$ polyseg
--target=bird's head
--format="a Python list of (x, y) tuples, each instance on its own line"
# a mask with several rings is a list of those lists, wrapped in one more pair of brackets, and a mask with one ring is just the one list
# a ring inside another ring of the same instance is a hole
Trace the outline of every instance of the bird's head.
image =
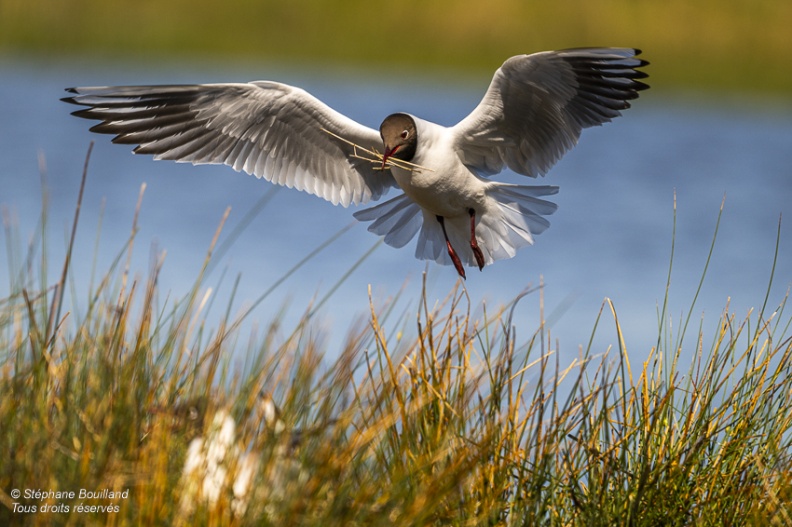
[(380, 126), (380, 134), (383, 141), (384, 151), (382, 162), (382, 169), (385, 169), (388, 159), (392, 157), (404, 161), (411, 161), (415, 155), (417, 143), (417, 135), (415, 121), (409, 115), (401, 113), (397, 113), (387, 116)]

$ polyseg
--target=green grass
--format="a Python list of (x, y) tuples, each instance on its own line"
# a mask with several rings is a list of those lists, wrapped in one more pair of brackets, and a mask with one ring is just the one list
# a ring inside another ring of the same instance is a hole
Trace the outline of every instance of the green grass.
[[(785, 298), (739, 319), (726, 308), (718, 320), (701, 321), (694, 332), (688, 318), (670, 325), (665, 302), (658, 315), (658, 346), (627, 353), (616, 311), (606, 300), (593, 332), (610, 334), (617, 347), (606, 353), (588, 346), (573, 363), (563, 364), (541, 321), (534, 327), (517, 326), (511, 304), (492, 312), (474, 303), (459, 286), (435, 305), (421, 289), (415, 309), (400, 314), (393, 304), (372, 297), (368, 322), (349, 335), (343, 350), (327, 350), (313, 331), (309, 308), (303, 321), (288, 332), (276, 318), (261, 337), (240, 335), (239, 317), (229, 313), (213, 327), (206, 323), (202, 272), (188, 296), (175, 300), (161, 297), (157, 282), (159, 259), (145, 279), (132, 279), (127, 267), (136, 229), (112, 266), (78, 297), (91, 299), (85, 309), (59, 302), (72, 274), (69, 262), (58, 268), (58, 282), (49, 284), (45, 219), (39, 237), (23, 250), (11, 228), (6, 226), (10, 296), (0, 300), (0, 514), (0, 524), (49, 525), (584, 525), (792, 525), (792, 371), (792, 342)], [(187, 490), (180, 478), (189, 439), (210, 429), (213, 414), (226, 409), (238, 422), (237, 443), (261, 459), (249, 505), (242, 516), (233, 514), (231, 489), (226, 489), (214, 506), (199, 506), (189, 518), (179, 508)], [(286, 429), (307, 429), (290, 462), (283, 459), (285, 437), (262, 429), (256, 405), (261, 391), (271, 394), (282, 408)], [(70, 491), (108, 489), (129, 493), (117, 499), (13, 499), (12, 490)], [(27, 506), (67, 505), (69, 513), (12, 513), (14, 502)], [(117, 512), (78, 512), (78, 504), (118, 506)], [(541, 302), (541, 288), (513, 302)], [(242, 368), (230, 363), (231, 355), (246, 357)], [(207, 253), (206, 266), (212, 261), (217, 235)]]
[[(654, 87), (766, 92), (788, 96), (792, 91), (792, 80), (787, 67), (792, 61), (792, 4), (785, 0), (666, 0), (568, 0), (549, 2), (514, 0), (440, 0), (431, 2), (408, 0), (383, 4), (356, 0), (230, 0), (220, 7), (212, 0), (141, 0), (133, 4), (119, 0), (4, 0), (0, 5), (0, 53), (31, 53), (56, 59), (66, 54), (96, 57), (121, 57), (158, 63), (166, 56), (189, 57), (198, 63), (234, 60), (302, 63), (306, 69), (320, 65), (357, 64), (383, 72), (394, 69), (457, 70), (488, 76), (509, 55), (577, 46), (632, 46), (642, 48), (653, 65), (650, 71)], [(262, 75), (261, 69), (251, 68), (251, 75)]]

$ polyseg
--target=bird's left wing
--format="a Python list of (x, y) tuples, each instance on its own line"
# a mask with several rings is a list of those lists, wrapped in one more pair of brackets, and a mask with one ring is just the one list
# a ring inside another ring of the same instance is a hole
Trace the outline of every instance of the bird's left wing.
[(116, 134), (112, 142), (138, 145), (133, 152), (140, 154), (153, 154), (156, 159), (166, 159), (197, 164), (223, 164), (278, 184), (304, 191), (344, 206), (375, 200), (396, 184), (389, 171), (376, 171), (374, 163), (355, 158), (352, 143), (368, 149), (381, 148), (381, 140), (377, 131), (362, 125), (332, 109), (302, 89), (275, 82), (260, 81), (247, 83), (153, 86), (91, 87), (67, 89), (73, 95), (62, 100), (88, 107), (74, 112), (76, 116), (102, 121), (90, 129), (99, 133)]
[(547, 172), (565, 152), (575, 145), (583, 128), (605, 123), (620, 115), (620, 111), (630, 107), (629, 100), (637, 98), (639, 91), (649, 87), (638, 79), (648, 76), (637, 69), (649, 63), (638, 58), (640, 50), (628, 48), (582, 48), (516, 56), (509, 59), (497, 70), (483, 99), (470, 115), (452, 128), (457, 150), (464, 163), (481, 174), (495, 174), (506, 167), (520, 174), (536, 177)]

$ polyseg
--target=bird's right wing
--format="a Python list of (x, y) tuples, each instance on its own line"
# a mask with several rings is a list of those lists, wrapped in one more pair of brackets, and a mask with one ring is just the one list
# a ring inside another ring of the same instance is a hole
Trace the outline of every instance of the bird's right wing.
[(337, 112), (303, 90), (280, 83), (260, 81), (248, 83), (153, 86), (89, 87), (67, 89), (75, 95), (62, 99), (67, 102), (88, 107), (74, 112), (76, 116), (102, 121), (90, 129), (95, 132), (115, 135), (113, 142), (138, 145), (133, 152), (140, 154), (153, 154), (155, 158), (200, 164), (223, 164), (278, 184), (304, 191), (341, 205), (364, 203), (378, 198), (396, 183), (389, 171), (377, 171), (376, 164), (353, 157), (354, 147), (340, 138), (367, 149), (381, 148), (381, 140), (377, 131), (362, 125)]

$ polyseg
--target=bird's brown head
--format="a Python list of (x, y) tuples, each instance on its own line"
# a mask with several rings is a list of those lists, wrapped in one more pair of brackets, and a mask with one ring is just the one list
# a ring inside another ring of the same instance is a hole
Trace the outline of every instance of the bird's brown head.
[(384, 149), (384, 153), (382, 161), (382, 168), (386, 169), (386, 164), (389, 158), (394, 158), (405, 161), (411, 161), (415, 155), (417, 144), (417, 135), (415, 121), (409, 115), (401, 113), (397, 113), (387, 116), (380, 126), (380, 134), (383, 141)]

